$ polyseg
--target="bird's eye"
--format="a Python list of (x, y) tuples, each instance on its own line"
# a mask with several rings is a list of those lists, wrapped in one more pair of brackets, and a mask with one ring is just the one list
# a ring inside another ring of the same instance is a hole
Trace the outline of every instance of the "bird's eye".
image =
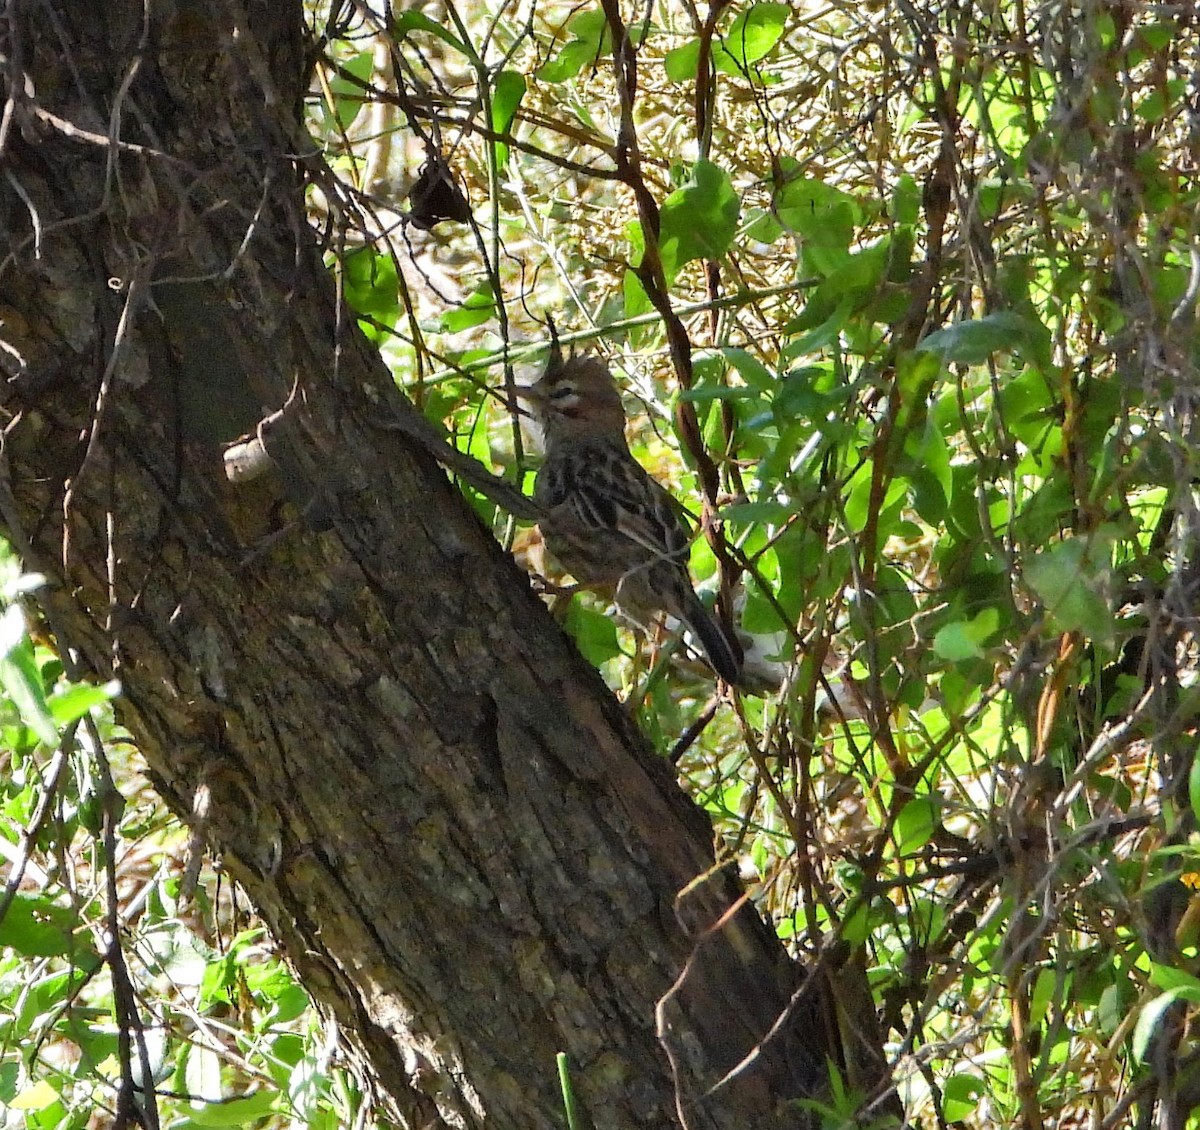
[(553, 388), (549, 394), (550, 399), (556, 401), (565, 401), (576, 396), (576, 389), (571, 383), (564, 383)]

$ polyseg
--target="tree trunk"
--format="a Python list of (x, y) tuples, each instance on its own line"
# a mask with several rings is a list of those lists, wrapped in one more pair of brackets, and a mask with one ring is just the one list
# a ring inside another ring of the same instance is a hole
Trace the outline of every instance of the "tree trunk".
[[(136, 1), (21, 3), (3, 34), (8, 103), (0, 130), (0, 211), (5, 257), (0, 273), (4, 435), (0, 504), (11, 537), (52, 580), (47, 600), (61, 638), (98, 677), (122, 680), (120, 711), (168, 804), (189, 818), (204, 810), (205, 829), (286, 950), (307, 988), (336, 1014), (407, 1126), (560, 1127), (555, 1053), (568, 1052), (577, 1096), (595, 1127), (739, 1127), (807, 1124), (787, 1099), (820, 1093), (832, 1047), (816, 992), (804, 993), (779, 1031), (734, 1081), (703, 1097), (782, 1017), (803, 979), (749, 905), (730, 912), (740, 892), (713, 864), (710, 829), (440, 470), (383, 423), (408, 409), (379, 358), (340, 307), (303, 209), (302, 181), (324, 174), (298, 121), (306, 69), (300, 2), (149, 4)], [(231, 486), (222, 465), (222, 445), (257, 430), (275, 460), (266, 476)]]

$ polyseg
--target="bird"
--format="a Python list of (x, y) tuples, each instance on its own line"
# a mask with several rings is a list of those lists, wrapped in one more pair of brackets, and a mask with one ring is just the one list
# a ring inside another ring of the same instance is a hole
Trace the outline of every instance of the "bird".
[(547, 548), (567, 572), (584, 586), (612, 591), (617, 606), (639, 624), (662, 610), (685, 623), (699, 641), (713, 669), (727, 684), (738, 684), (743, 661), (739, 645), (710, 614), (696, 594), (687, 567), (690, 538), (676, 500), (632, 457), (625, 435), (626, 416), (617, 386), (606, 364), (595, 356), (580, 353), (564, 360), (555, 337), (546, 370), (539, 380), (518, 390), (542, 436), (544, 457), (535, 479), (533, 500), (541, 516), (538, 524)]

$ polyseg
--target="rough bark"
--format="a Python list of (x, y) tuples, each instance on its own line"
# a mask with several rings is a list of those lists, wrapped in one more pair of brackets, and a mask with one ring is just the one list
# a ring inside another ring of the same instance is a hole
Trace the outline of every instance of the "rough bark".
[[(379, 423), (407, 409), (374, 351), (342, 313), (302, 207), (302, 179), (319, 171), (298, 116), (305, 65), (299, 2), (152, 4), (145, 24), (141, 0), (67, 3), (9, 4), (0, 184), (3, 458), (0, 499), (9, 533), (53, 580), (48, 600), (65, 639), (97, 677), (122, 680), (121, 710), (167, 803), (185, 816), (207, 806), (206, 830), (315, 995), (337, 1014), (405, 1124), (539, 1128), (562, 1124), (553, 1056), (566, 1050), (580, 1102), (596, 1127), (750, 1127), (806, 1124), (785, 1100), (820, 1091), (829, 1044), (814, 992), (734, 1083), (701, 1096), (762, 1039), (802, 982), (771, 933), (746, 905), (710, 934), (739, 892), (713, 865), (709, 829), (440, 470)], [(225, 481), (220, 447), (282, 410), (268, 428), (277, 469), (244, 487)], [(667, 995), (664, 1041), (655, 1034), (655, 1004)]]

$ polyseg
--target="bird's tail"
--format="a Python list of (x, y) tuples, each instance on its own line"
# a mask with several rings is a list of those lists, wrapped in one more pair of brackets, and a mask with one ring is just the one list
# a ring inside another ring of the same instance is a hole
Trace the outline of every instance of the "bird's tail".
[(710, 664), (722, 680), (735, 686), (741, 678), (743, 657), (739, 644), (704, 607), (694, 595), (686, 609), (685, 622), (700, 642)]

